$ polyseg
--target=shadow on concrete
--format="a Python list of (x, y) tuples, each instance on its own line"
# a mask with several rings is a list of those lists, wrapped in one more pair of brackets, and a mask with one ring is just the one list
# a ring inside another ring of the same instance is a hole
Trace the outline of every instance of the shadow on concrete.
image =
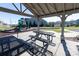
[(21, 43), (24, 41), (13, 36), (6, 36), (8, 37), (4, 37), (0, 38), (0, 56), (16, 56), (21, 54), (26, 51), (23, 47), (24, 45), (24, 43)]
[[(19, 39), (14, 36), (7, 36), (5, 37), (0, 38), (0, 56), (18, 56), (25, 52), (25, 51), (29, 53), (31, 56), (36, 56), (34, 55), (38, 56), (43, 53), (41, 51), (42, 47), (38, 46), (35, 44), (29, 43), (25, 41), (24, 41), (21, 39)], [(48, 54), (52, 54), (51, 55), (53, 54), (49, 51), (45, 52)]]
[(63, 46), (64, 51), (66, 56), (71, 56), (71, 55), (66, 44), (66, 41), (64, 40), (62, 41), (61, 42)]

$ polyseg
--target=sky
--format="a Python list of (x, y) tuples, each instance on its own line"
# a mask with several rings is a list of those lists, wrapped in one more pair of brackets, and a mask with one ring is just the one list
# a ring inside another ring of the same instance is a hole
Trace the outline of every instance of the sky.
[[(0, 21), (2, 21), (9, 24), (17, 24), (19, 19), (22, 18), (29, 18), (27, 16), (25, 17), (26, 16), (22, 16), (14, 14), (13, 14), (2, 12), (0, 10)], [(56, 16), (55, 17), (51, 16), (53, 17), (44, 18), (42, 18), (48, 22), (52, 22), (61, 21), (61, 19), (60, 18)], [(0, 7), (4, 7), (9, 9), (16, 10), (16, 8), (10, 3), (0, 3)], [(69, 21), (79, 19), (79, 13), (75, 14), (74, 14), (67, 17), (66, 21)], [(27, 9), (26, 13), (34, 15), (28, 10)], [(17, 3), (15, 3), (18, 8), (20, 9), (20, 5)], [(24, 5), (22, 8), (25, 9)]]
[[(51, 17), (43, 18), (44, 19), (48, 22), (52, 22), (61, 21), (60, 17), (54, 16)], [(66, 21), (70, 21), (79, 19), (79, 13), (77, 13), (75, 14), (69, 15), (66, 19)]]
[[(26, 16), (27, 17), (23, 16), (14, 14), (2, 12), (0, 10), (0, 21), (2, 21), (9, 24), (17, 24), (19, 19), (22, 18), (27, 18), (25, 17), (29, 18)], [(15, 7), (11, 4), (13, 3), (0, 3), (0, 7), (2, 7), (10, 9), (17, 11)], [(20, 4), (19, 3), (15, 3), (15, 4), (19, 9), (20, 11)], [(32, 15), (33, 15), (28, 9), (27, 11), (24, 12)], [(25, 8), (26, 7), (22, 6), (22, 9), (25, 10)]]

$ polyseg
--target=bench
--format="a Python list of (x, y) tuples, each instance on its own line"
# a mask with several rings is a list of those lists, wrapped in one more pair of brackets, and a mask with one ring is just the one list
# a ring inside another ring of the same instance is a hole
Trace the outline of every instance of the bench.
[[(30, 55), (35, 56), (35, 55), (38, 56), (40, 55), (40, 57), (43, 53), (43, 51), (42, 51), (44, 47), (42, 47), (34, 43), (31, 44), (31, 42), (28, 43), (28, 45), (26, 40), (25, 45), (26, 46), (30, 47), (27, 49), (27, 51)], [(48, 50), (47, 51), (45, 55), (47, 55), (47, 53), (49, 53), (51, 57), (52, 55), (53, 57), (53, 53)]]
[[(34, 39), (40, 41), (44, 43), (47, 43), (53, 46), (55, 46), (55, 43), (51, 43), (53, 42), (46, 39), (39, 37), (33, 36), (35, 35), (32, 35), (28, 36), (32, 38), (30, 39), (31, 41), (33, 37)], [(29, 40), (28, 39), (28, 41), (29, 41)]]
[[(6, 37), (2, 37), (2, 38), (0, 38), (0, 46), (1, 48), (0, 48), (0, 56), (10, 56), (10, 55), (19, 55), (25, 51), (25, 49), (23, 47), (24, 46), (24, 43), (22, 43), (22, 40), (18, 39), (16, 37), (13, 36), (6, 36)], [(23, 48), (23, 51), (22, 48)], [(14, 52), (15, 52), (15, 53)], [(14, 54), (13, 54), (14, 53)]]
[(29, 35), (29, 37), (34, 38), (37, 36), (31, 35)]

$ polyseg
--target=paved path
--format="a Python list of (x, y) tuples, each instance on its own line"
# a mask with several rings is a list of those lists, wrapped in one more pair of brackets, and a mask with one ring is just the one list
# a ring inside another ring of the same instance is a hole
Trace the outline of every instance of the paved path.
[(65, 37), (77, 37), (75, 36), (79, 35), (79, 32), (73, 31), (72, 31), (65, 29), (65, 30), (69, 31), (64, 33), (65, 35)]
[[(49, 46), (48, 50), (52, 51), (53, 52), (55, 56), (65, 56), (65, 53), (62, 45), (60, 41), (61, 41), (60, 36), (62, 34), (52, 31), (48, 31), (51, 32), (55, 33), (55, 37), (56, 36), (53, 41), (55, 44), (56, 42), (56, 46), (55, 47), (51, 46)], [(77, 48), (77, 45), (79, 45), (79, 43), (77, 42), (66, 40), (67, 46), (69, 51), (72, 56), (78, 55), (77, 56), (79, 55), (79, 52)], [(34, 34), (31, 30), (30, 32), (19, 33), (18, 38), (20, 38), (26, 41), (26, 40), (30, 38), (29, 35), (35, 35), (35, 32)], [(22, 56), (31, 56), (26, 52), (21, 55)], [(37, 45), (38, 44), (42, 46), (42, 43), (37, 41)], [(15, 33), (14, 36), (17, 36)], [(44, 36), (44, 38), (45, 38), (45, 37)]]

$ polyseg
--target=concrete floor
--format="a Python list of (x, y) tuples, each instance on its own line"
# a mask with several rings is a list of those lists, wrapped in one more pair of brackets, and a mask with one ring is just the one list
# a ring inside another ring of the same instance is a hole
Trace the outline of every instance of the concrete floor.
[[(49, 46), (48, 49), (49, 50), (52, 52), (53, 52), (54, 56), (65, 56), (65, 53), (62, 45), (60, 41), (60, 33), (58, 33), (51, 31), (51, 32), (55, 33), (56, 38), (55, 36), (53, 42), (57, 45), (55, 46)], [(77, 42), (72, 41), (68, 40), (66, 40), (67, 46), (69, 51), (72, 57), (73, 56), (78, 56), (79, 54), (79, 52), (77, 48), (77, 45), (79, 45), (79, 43)], [(18, 34), (18, 38), (23, 39), (25, 41), (30, 38), (29, 35), (34, 35), (36, 34), (32, 32), (34, 31), (30, 31), (28, 32), (20, 33)], [(21, 55), (22, 56), (31, 56), (26, 52)], [(37, 43), (37, 44), (42, 45), (42, 43), (38, 42)], [(15, 33), (14, 36), (17, 36)], [(65, 33), (65, 35), (66, 35), (66, 34)], [(44, 38), (45, 38), (45, 37), (44, 36)]]

